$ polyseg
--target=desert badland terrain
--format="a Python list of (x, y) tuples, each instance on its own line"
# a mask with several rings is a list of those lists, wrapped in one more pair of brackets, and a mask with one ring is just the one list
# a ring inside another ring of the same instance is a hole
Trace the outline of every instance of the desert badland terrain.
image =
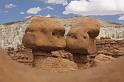
[(108, 22), (90, 17), (75, 17), (67, 19), (50, 17), (51, 18), (45, 17), (32, 17), (28, 19), (24, 21), (23, 21), (8, 23), (0, 25), (0, 48), (1, 46), (0, 53), (0, 82), (50, 82), (48, 81), (55, 82), (101, 82), (123, 82), (124, 80), (124, 65), (123, 67), (124, 59), (124, 30), (123, 25)]

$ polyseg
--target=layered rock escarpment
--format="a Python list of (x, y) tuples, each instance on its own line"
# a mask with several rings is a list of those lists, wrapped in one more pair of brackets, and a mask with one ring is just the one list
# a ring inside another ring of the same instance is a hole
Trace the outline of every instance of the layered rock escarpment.
[[(123, 45), (122, 40), (118, 41), (114, 41), (115, 42), (116, 42), (114, 45), (118, 45), (115, 47), (113, 46), (113, 41), (114, 40), (107, 40), (108, 44), (107, 42), (106, 44), (106, 39), (100, 39), (96, 41), (95, 38), (98, 36), (99, 32), (100, 26), (98, 21), (92, 18), (86, 17), (77, 17), (66, 19), (55, 18), (37, 17), (33, 17), (28, 20), (24, 22), (20, 22), (16, 23), (8, 24), (1, 25), (0, 29), (0, 34), (1, 38), (0, 45), (3, 48), (8, 48), (8, 53), (13, 60), (30, 65), (36, 68), (53, 71), (61, 71), (76, 70), (82, 68), (87, 68), (93, 66), (95, 62), (104, 63), (104, 62), (108, 62), (116, 57), (122, 56), (123, 54)], [(102, 32), (100, 29), (100, 34), (102, 34)], [(99, 35), (100, 38), (102, 36), (100, 35)], [(111, 55), (109, 54), (107, 53), (111, 53)], [(96, 44), (97, 41), (97, 46)]]
[[(32, 52), (34, 56), (34, 62), (35, 66), (39, 67), (43, 69), (50, 69), (55, 68), (69, 70), (73, 69), (74, 70), (78, 69), (78, 67), (77, 63), (81, 65), (82, 65), (89, 62), (88, 61), (87, 56), (96, 52), (96, 47), (95, 38), (98, 36), (99, 32), (100, 25), (99, 24), (95, 19), (89, 18), (85, 18), (79, 21), (79, 24), (72, 25), (72, 27), (68, 33), (64, 37), (65, 33), (64, 25), (60, 22), (54, 18), (48, 18), (42, 17), (36, 18), (37, 17), (33, 18), (26, 30), (25, 34), (23, 38), (23, 45), (27, 48), (33, 49), (32, 50)], [(92, 27), (89, 26), (88, 23), (91, 24)]]
[(107, 26), (109, 27), (103, 27), (100, 29), (100, 33), (98, 37), (98, 38), (102, 37), (106, 37), (110, 38), (114, 40), (123, 40), (124, 38), (124, 26), (118, 27), (114, 28), (116, 27), (109, 26), (111, 27)]
[(124, 40), (114, 40), (107, 38), (100, 38), (102, 39), (98, 39), (97, 42), (97, 50), (98, 52), (96, 53), (100, 54), (104, 54), (108, 56), (111, 56), (116, 58), (120, 56), (123, 56), (124, 54)]
[(117, 23), (110, 22), (99, 19), (97, 19), (101, 26), (100, 31), (100, 33), (98, 37), (100, 40), (100, 37), (108, 37), (115, 40), (120, 40), (124, 39), (124, 25)]
[(25, 33), (25, 31), (29, 22), (31, 21), (29, 20), (27, 21), (25, 21), (13, 23), (9, 23), (2, 25), (0, 25), (0, 46), (1, 48), (5, 48), (12, 47), (16, 49), (16, 48), (22, 44), (22, 39)]

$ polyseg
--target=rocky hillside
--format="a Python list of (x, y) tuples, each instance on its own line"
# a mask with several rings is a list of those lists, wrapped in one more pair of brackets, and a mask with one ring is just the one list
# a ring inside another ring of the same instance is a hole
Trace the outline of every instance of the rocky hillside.
[(120, 40), (124, 39), (124, 25), (118, 23), (114, 23), (106, 21), (100, 19), (96, 19), (100, 22), (102, 29), (101, 27), (100, 33), (98, 37), (98, 38), (103, 37), (107, 37), (111, 38), (115, 40)]
[(11, 22), (12, 23), (1, 24), (0, 27), (0, 47), (3, 48), (11, 47), (16, 48), (22, 44), (22, 39), (28, 24), (28, 22), (31, 20), (27, 20), (27, 21)]

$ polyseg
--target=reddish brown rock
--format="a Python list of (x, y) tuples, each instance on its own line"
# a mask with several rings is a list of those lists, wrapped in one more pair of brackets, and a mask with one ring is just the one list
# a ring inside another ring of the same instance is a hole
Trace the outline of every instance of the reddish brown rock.
[(33, 65), (34, 58), (34, 54), (33, 54), (31, 49), (27, 49), (23, 47), (25, 46), (20, 46), (16, 49), (9, 47), (6, 51), (8, 55), (9, 55), (11, 59), (16, 61), (20, 63), (24, 63), (24, 64), (32, 67)]
[(65, 31), (63, 25), (59, 22), (53, 18), (39, 17), (34, 17), (29, 25), (26, 31), (26, 33), (23, 39), (23, 43), (25, 47), (30, 48), (34, 49), (33, 48), (37, 49), (36, 48), (47, 51), (55, 50), (60, 49), (65, 47), (66, 45), (65, 41), (64, 36)]
[(78, 67), (76, 63), (67, 59), (61, 58), (50, 57), (36, 56), (35, 59), (34, 64), (35, 62), (36, 69), (40, 69), (49, 71), (58, 72), (71, 71), (78, 70)]
[(109, 38), (103, 38), (105, 39), (101, 38), (103, 39), (98, 39), (96, 40), (97, 50), (98, 51), (97, 54), (104, 54), (108, 56), (111, 56), (116, 58), (124, 55), (124, 42), (123, 44), (124, 40), (113, 40)]
[(52, 51), (51, 54), (52, 57), (61, 58), (68, 59), (69, 60), (73, 60), (73, 54), (71, 54), (71, 53), (64, 50), (60, 50), (56, 51)]
[(67, 50), (68, 48), (71, 52), (76, 53), (89, 54), (87, 53), (91, 54), (96, 52), (96, 43), (95, 38), (98, 36), (99, 32), (100, 25), (99, 24), (95, 19), (87, 18), (85, 18), (81, 20), (80, 23), (75, 24), (70, 30), (68, 34), (67, 35), (66, 42)]
[(73, 26), (74, 27), (76, 28), (79, 27), (83, 28), (84, 31), (88, 32), (88, 34), (91, 38), (95, 38), (99, 35), (100, 27), (101, 26), (99, 22), (95, 19), (93, 18), (86, 17), (84, 18), (81, 20), (79, 20), (81, 21)]
[(96, 64), (96, 65), (100, 65), (105, 63), (109, 63), (115, 60), (116, 59), (111, 56), (109, 56), (102, 54), (100, 54), (96, 56), (94, 60)]

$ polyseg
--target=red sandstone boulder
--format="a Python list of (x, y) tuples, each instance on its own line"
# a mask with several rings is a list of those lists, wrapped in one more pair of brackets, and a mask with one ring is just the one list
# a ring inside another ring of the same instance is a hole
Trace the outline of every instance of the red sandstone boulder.
[(24, 46), (28, 48), (33, 48), (31, 49), (35, 48), (47, 51), (55, 50), (60, 49), (65, 47), (66, 45), (64, 37), (65, 29), (64, 31), (64, 26), (59, 22), (53, 18), (39, 17), (34, 17), (29, 25), (26, 31), (26, 34), (24, 35), (23, 42)]
[(96, 43), (95, 39), (98, 35), (99, 34), (100, 24), (94, 19), (89, 18), (85, 18), (83, 19), (78, 23), (73, 26), (72, 27), (67, 35), (66, 40), (66, 45), (67, 49), (74, 53), (78, 53), (87, 54), (89, 53), (92, 54), (96, 52)]

